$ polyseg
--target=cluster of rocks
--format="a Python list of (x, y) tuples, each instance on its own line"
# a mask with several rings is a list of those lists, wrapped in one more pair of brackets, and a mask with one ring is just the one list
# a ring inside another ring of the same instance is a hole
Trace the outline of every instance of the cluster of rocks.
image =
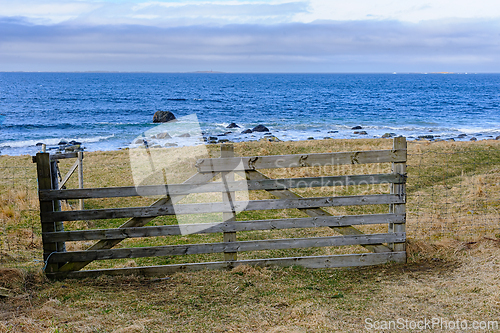
[[(436, 142), (445, 141), (455, 141), (456, 139), (460, 139), (465, 140), (468, 136), (467, 134), (463, 133), (458, 135), (457, 134), (456, 138), (452, 138), (442, 139), (440, 135), (421, 135), (416, 138), (416, 141), (423, 140), (427, 140)], [(470, 137), (468, 141), (478, 141), (477, 135), (478, 136), (482, 136), (482, 134), (481, 133), (477, 133), (473, 135), (475, 136)], [(494, 140), (500, 140), (500, 136), (498, 136), (494, 138), (496, 139)], [(488, 136), (489, 138), (493, 138), (493, 136)]]
[(358, 131), (363, 129), (363, 127), (358, 125), (359, 126), (355, 126), (350, 129), (355, 131), (353, 133), (353, 134), (358, 135), (365, 135), (369, 134), (367, 132), (363, 130), (364, 131)]
[[(80, 142), (73, 140), (69, 141), (69, 142), (65, 140), (60, 140), (56, 147), (46, 147), (47, 150), (51, 150), (56, 152), (55, 153), (71, 152), (75, 152), (82, 151), (86, 148), (82, 146), (82, 142)], [(42, 142), (38, 142), (37, 144), (36, 142), (36, 147), (41, 147), (45, 144)]]
[[(240, 134), (245, 134), (260, 133), (264, 133), (264, 137), (260, 139), (271, 142), (275, 142), (282, 141), (270, 133), (269, 129), (265, 126), (260, 124), (250, 129), (246, 129), (240, 132)], [(230, 140), (224, 137), (228, 135), (235, 134), (235, 132), (227, 131), (216, 136), (212, 136), (204, 137), (204, 141), (210, 144), (223, 143), (230, 142)], [(241, 128), (240, 126), (233, 122), (225, 127), (229, 129)]]
[[(206, 133), (202, 133), (204, 142), (211, 144), (231, 142), (227, 137), (228, 135), (237, 134), (234, 130), (242, 128), (237, 123), (232, 122), (225, 128), (233, 130), (215, 135), (206, 136)], [(240, 133), (245, 135), (255, 133), (264, 133), (264, 136), (259, 140), (263, 141), (274, 142), (282, 141), (275, 136), (274, 136), (266, 126), (260, 124), (252, 128), (243, 129)], [(156, 111), (153, 117), (153, 122), (156, 123), (175, 121), (176, 119), (175, 115), (169, 111)], [(426, 134), (418, 136), (415, 140), (444, 141), (439, 135)], [(368, 135), (367, 131), (363, 130), (362, 126), (359, 125), (351, 127), (354, 135)], [(160, 133), (150, 138), (152, 139), (168, 139), (172, 137), (167, 133)], [(380, 137), (385, 138), (392, 138), (397, 136), (397, 133), (387, 132)], [(456, 138), (464, 140), (468, 134), (459, 134)], [(190, 137), (189, 133), (178, 136), (179, 137)], [(469, 139), (471, 141), (478, 141), (475, 136)], [(171, 146), (176, 145), (175, 143), (168, 143), (164, 146)], [(332, 134), (340, 132), (338, 131), (327, 131)], [(455, 141), (455, 138), (447, 138), (448, 141)], [(140, 139), (135, 142), (137, 144), (143, 143)], [(314, 137), (308, 137), (307, 140), (314, 140)], [(498, 136), (494, 139), (500, 140), (500, 136)], [(324, 139), (332, 139), (329, 137), (324, 137)], [(414, 138), (410, 136), (409, 139)], [(482, 134), (477, 134), (477, 136)]]

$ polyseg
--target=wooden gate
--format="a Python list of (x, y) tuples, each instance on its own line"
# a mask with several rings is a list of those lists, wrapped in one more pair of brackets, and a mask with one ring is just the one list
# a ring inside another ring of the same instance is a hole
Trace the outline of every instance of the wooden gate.
[[(45, 273), (51, 278), (74, 277), (89, 277), (105, 274), (115, 275), (120, 274), (160, 275), (181, 271), (188, 271), (208, 269), (227, 269), (238, 265), (281, 266), (298, 265), (311, 268), (361, 266), (406, 261), (405, 243), (406, 199), (405, 187), (406, 175), (406, 138), (394, 138), (393, 149), (387, 150), (269, 156), (233, 157), (233, 145), (221, 145), (221, 158), (200, 159), (197, 163), (198, 172), (183, 183), (179, 184), (79, 189), (52, 189), (50, 154), (38, 153), (36, 157), (45, 267)], [(223, 242), (214, 243), (173, 245), (112, 249), (126, 238), (181, 235), (181, 228), (177, 225), (145, 226), (156, 217), (177, 214), (210, 213), (223, 212), (223, 222), (206, 223), (201, 231), (198, 224), (183, 225), (183, 230), (195, 233), (222, 233)], [(370, 163), (392, 163), (392, 173), (271, 179), (258, 170), (262, 169), (319, 167), (333, 165), (367, 164)], [(224, 253), (221, 261), (154, 266), (85, 270), (81, 270), (94, 260), (199, 254), (203, 253)], [(238, 260), (237, 253), (244, 251), (342, 246), (361, 245), (370, 253)], [(157, 195), (167, 194), (148, 207), (135, 207), (59, 211), (58, 200), (108, 198)], [(252, 240), (237, 241), (236, 233), (257, 230), (329, 227), (341, 236)], [(291, 189), (333, 186), (347, 186), (361, 184), (390, 184), (388, 193), (382, 194), (316, 197), (302, 197)], [(294, 208), (306, 213), (309, 217), (237, 221), (236, 211), (273, 210)], [(118, 228), (90, 230), (64, 231), (63, 221), (131, 218)], [(379, 205), (390, 206), (388, 213), (333, 216), (321, 207)], [(223, 198), (222, 202), (176, 204), (190, 193), (221, 192)], [(273, 195), (276, 199), (252, 200), (247, 202), (235, 201), (234, 192), (246, 190), (251, 191), (264, 190)], [(65, 241), (98, 241), (85, 251), (65, 251)], [(387, 223), (388, 229), (386, 233), (365, 234), (354, 226)], [(247, 180), (234, 180), (234, 172), (236, 165), (242, 166)], [(222, 175), (221, 181), (212, 181), (218, 174)]]

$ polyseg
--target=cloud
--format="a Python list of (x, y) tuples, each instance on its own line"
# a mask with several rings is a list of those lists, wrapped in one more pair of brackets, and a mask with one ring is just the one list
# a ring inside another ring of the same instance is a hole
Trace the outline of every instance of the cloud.
[(475, 71), (500, 72), (500, 63), (497, 59), (500, 52), (499, 34), (500, 21), (467, 20), (431, 21), (414, 24), (391, 21), (366, 21), (299, 23), (269, 25), (241, 24), (214, 26), (155, 27), (140, 25), (110, 25), (94, 26), (61, 24), (48, 26), (28, 24), (22, 19), (5, 18), (0, 20), (0, 70), (63, 71), (105, 70), (126, 71), (150, 71), (169, 72), (203, 70), (209, 69), (238, 72), (359, 72), (426, 71)]
[(166, 27), (171, 26), (201, 24), (222, 25), (231, 23), (242, 24), (248, 23), (257, 24), (265, 23), (271, 24), (292, 22), (297, 14), (308, 13), (309, 1), (288, 1), (284, 0), (262, 1), (197, 1), (167, 2), (163, 1), (145, 2), (115, 1), (117, 2), (84, 0), (79, 1), (45, 0), (20, 0), (15, 2), (4, 0), (0, 0), (0, 7), (4, 16), (11, 17), (21, 16), (34, 23), (41, 24), (50, 24), (67, 23), (91, 25), (126, 24), (134, 24)]

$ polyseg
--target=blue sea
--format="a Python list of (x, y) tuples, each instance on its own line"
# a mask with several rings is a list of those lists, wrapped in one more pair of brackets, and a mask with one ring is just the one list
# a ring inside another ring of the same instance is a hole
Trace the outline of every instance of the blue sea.
[[(177, 118), (192, 120), (194, 114), (205, 137), (224, 138), (236, 142), (260, 139), (265, 133), (240, 134), (244, 130), (262, 124), (275, 136), (283, 141), (292, 140), (335, 138), (380, 138), (385, 132), (405, 136), (412, 140), (424, 135), (432, 135), (437, 139), (469, 140), (473, 136), (479, 140), (497, 137), (500, 133), (500, 74), (295, 74), (153, 73), (0, 73), (0, 155), (35, 154), (39, 149), (37, 142), (55, 146), (62, 140), (82, 142), (87, 151), (123, 149), (130, 146), (139, 135), (158, 126), (151, 121), (156, 110), (172, 111)], [(366, 135), (354, 134), (353, 126), (361, 126)], [(226, 129), (231, 122), (238, 124), (240, 128)]]

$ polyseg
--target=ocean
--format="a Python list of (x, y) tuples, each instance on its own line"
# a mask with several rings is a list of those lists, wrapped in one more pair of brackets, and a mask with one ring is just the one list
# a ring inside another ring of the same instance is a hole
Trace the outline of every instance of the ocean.
[[(174, 73), (0, 73), (0, 155), (35, 154), (40, 148), (37, 144), (44, 143), (49, 147), (57, 145), (61, 140), (81, 142), (87, 151), (114, 150), (130, 147), (142, 133), (154, 131), (153, 114), (158, 110), (170, 111), (183, 122), (198, 121), (203, 137), (241, 141), (257, 140), (266, 134), (262, 132), (240, 134), (244, 130), (262, 124), (281, 141), (332, 138), (379, 138), (386, 133), (406, 136), (411, 141), (430, 134), (436, 139), (470, 140), (474, 135), (478, 140), (495, 138), (500, 135), (500, 74), (268, 74)], [(175, 144), (199, 144), (202, 140), (183, 140), (173, 136)], [(232, 121), (241, 127), (233, 129), (226, 128)], [(352, 130), (359, 125), (361, 130)]]

